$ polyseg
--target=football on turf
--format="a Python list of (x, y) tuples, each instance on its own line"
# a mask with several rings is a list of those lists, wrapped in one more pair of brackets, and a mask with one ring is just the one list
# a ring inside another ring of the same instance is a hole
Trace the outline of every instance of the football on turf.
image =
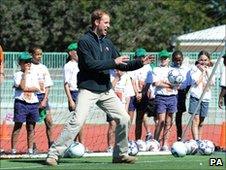
[(85, 148), (84, 145), (78, 142), (75, 142), (71, 144), (67, 150), (64, 156), (64, 157), (75, 158), (79, 158), (83, 156), (85, 152)]
[(168, 78), (169, 82), (173, 85), (177, 85), (181, 84), (183, 80), (183, 76), (182, 75), (178, 69), (174, 69), (170, 70), (168, 74)]
[(131, 140), (131, 141), (128, 142), (128, 155), (133, 156), (137, 155), (139, 151), (138, 147), (136, 143), (136, 142)]
[(171, 150), (172, 155), (176, 157), (184, 157), (186, 154), (187, 150), (185, 144), (182, 142), (176, 141), (178, 142), (173, 143)]
[(145, 141), (144, 141), (140, 139), (136, 141), (136, 143), (140, 152), (145, 152), (147, 147), (146, 148), (146, 144)]
[(151, 140), (147, 140), (146, 143), (146, 147), (147, 151), (156, 152), (160, 151), (160, 144), (157, 140), (153, 139), (149, 139)]
[(214, 143), (209, 140), (201, 140), (199, 143), (199, 147), (198, 152), (202, 155), (210, 155), (214, 152), (215, 148)]
[(196, 141), (192, 139), (187, 141), (186, 140), (185, 145), (187, 150), (186, 154), (189, 155), (193, 155), (197, 153), (198, 151), (198, 145)]

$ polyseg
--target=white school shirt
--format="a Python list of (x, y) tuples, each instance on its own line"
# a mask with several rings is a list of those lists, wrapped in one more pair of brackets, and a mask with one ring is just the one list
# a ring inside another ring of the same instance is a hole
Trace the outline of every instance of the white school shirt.
[[(131, 79), (128, 73), (126, 72), (124, 72), (124, 73), (121, 77), (119, 81), (115, 84), (114, 90), (116, 93), (120, 93), (122, 96), (121, 100), (124, 105), (126, 101), (124, 100), (128, 97), (136, 96), (135, 95), (135, 94), (132, 84)], [(115, 71), (110, 70), (112, 71), (110, 72), (111, 78), (111, 83), (115, 78)]]
[[(208, 80), (208, 79), (207, 75), (203, 76), (203, 80), (202, 82), (204, 83), (200, 83), (198, 86), (196, 82), (200, 79), (199, 78), (202, 74), (202, 72), (195, 66), (191, 69), (190, 74), (192, 82), (191, 80), (190, 96), (195, 97), (195, 98), (200, 99), (201, 96), (206, 84)], [(206, 92), (204, 96), (203, 95), (203, 100), (201, 101), (206, 102), (210, 102), (211, 98), (211, 87), (210, 85)], [(214, 75), (211, 81), (211, 82), (214, 86), (215, 82), (215, 77)], [(208, 68), (208, 73), (209, 77), (212, 71), (212, 68)]]
[[(157, 82), (158, 81), (168, 81), (168, 74), (171, 69), (172, 71), (172, 68), (168, 66), (163, 67), (161, 66), (154, 68), (153, 71), (153, 83)], [(168, 96), (173, 95), (177, 95), (178, 91), (176, 88), (174, 88), (170, 90), (167, 90), (169, 89), (163, 87), (155, 86), (156, 87), (155, 90), (155, 95), (163, 95)]]
[[(19, 88), (18, 88), (20, 84), (22, 77), (23, 72), (21, 71), (14, 73), (14, 86), (15, 90), (14, 99), (16, 99), (27, 102), (28, 103), (38, 103), (39, 101), (37, 97), (37, 93), (35, 92), (24, 92)], [(26, 80), (26, 82), (25, 86), (29, 88), (30, 87), (35, 87), (39, 89), (41, 89), (40, 88), (37, 75), (36, 72), (30, 71), (29, 74), (27, 74), (25, 78)]]
[(223, 65), (222, 67), (221, 74), (221, 78), (220, 81), (221, 79), (220, 83), (221, 88), (222, 87), (226, 87), (226, 66)]
[(45, 93), (45, 88), (48, 87), (53, 86), (53, 82), (50, 76), (50, 74), (47, 67), (41, 63), (37, 64), (32, 63), (31, 66), (31, 71), (32, 69), (35, 73), (36, 71), (37, 77), (38, 75), (39, 84), (41, 91), (40, 90), (39, 94), (41, 93)]
[(143, 85), (144, 82), (145, 84), (148, 74), (148, 72), (152, 71), (152, 70), (151, 66), (147, 64), (140, 68), (131, 72), (131, 77), (133, 81), (135, 81), (136, 86), (138, 90), (138, 91), (142, 91)]
[(185, 89), (189, 86), (191, 85), (190, 69), (190, 68), (182, 64), (180, 67), (173, 67), (172, 65), (172, 68), (178, 69), (182, 76), (183, 76), (183, 80), (179, 87), (179, 89), (183, 90), (184, 89)]
[(64, 83), (68, 83), (70, 91), (75, 91), (75, 90), (77, 91), (78, 90), (77, 85), (77, 73), (79, 72), (78, 63), (75, 61), (70, 61), (64, 65), (63, 71), (64, 75), (63, 73), (64, 77)]

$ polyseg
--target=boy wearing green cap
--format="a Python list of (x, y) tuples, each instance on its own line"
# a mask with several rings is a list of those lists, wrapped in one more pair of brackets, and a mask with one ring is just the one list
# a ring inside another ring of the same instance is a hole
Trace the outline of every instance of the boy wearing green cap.
[(37, 92), (41, 91), (40, 90), (40, 87), (38, 82), (38, 78), (36, 73), (31, 71), (31, 60), (32, 58), (29, 53), (25, 52), (24, 52), (20, 54), (19, 59), (19, 63), (21, 70), (15, 73), (14, 76), (14, 86), (15, 90), (14, 101), (14, 122), (15, 122), (12, 134), (11, 143), (12, 150), (12, 154), (16, 154), (16, 143), (18, 140), (19, 133), (21, 129), (24, 122), (26, 122), (27, 135), (29, 136), (27, 138), (28, 142), (28, 153), (31, 154), (33, 153), (34, 133), (34, 131), (35, 125), (38, 120), (39, 116), (38, 105), (39, 100), (38, 102)]
[(173, 115), (173, 113), (177, 112), (177, 98), (176, 96), (178, 92), (176, 86), (171, 85), (168, 79), (168, 72), (173, 69), (169, 67), (169, 65), (170, 59), (169, 61), (170, 56), (169, 52), (165, 50), (163, 50), (159, 53), (160, 61), (160, 66), (154, 68), (153, 73), (153, 84), (155, 87), (155, 108), (157, 116), (157, 123), (154, 136), (154, 139), (158, 141), (162, 130), (163, 132), (163, 139), (162, 146), (161, 150), (165, 151), (169, 151), (168, 141), (170, 133), (170, 129), (172, 125)]
[[(75, 111), (77, 98), (78, 94), (77, 81), (77, 73), (79, 72), (78, 63), (78, 59), (77, 50), (78, 46), (77, 43), (71, 43), (67, 48), (68, 57), (65, 64), (63, 69), (64, 77), (64, 87), (65, 91), (68, 101), (68, 108), (70, 112), (73, 111)], [(75, 142), (78, 139), (79, 142), (83, 144), (84, 144), (83, 133), (83, 127), (75, 138)], [(89, 150), (87, 149), (86, 149), (87, 151)]]
[[(142, 139), (142, 124), (143, 124), (146, 131), (146, 139), (144, 140), (148, 140), (152, 138), (152, 135), (148, 126), (148, 119), (151, 115), (147, 113), (147, 107), (154, 104), (150, 98), (150, 103), (147, 94), (147, 88), (145, 88), (147, 84), (150, 84), (150, 82), (146, 82), (147, 78), (148, 78), (148, 74), (151, 74), (152, 70), (151, 66), (150, 65), (146, 65), (141, 68), (131, 72), (131, 76), (133, 87), (135, 92), (135, 96), (131, 98), (131, 101), (129, 107), (129, 115), (133, 115), (133, 114), (136, 109), (136, 120), (135, 135), (135, 139), (137, 140)], [(136, 59), (143, 58), (147, 56), (147, 51), (143, 48), (138, 48), (135, 52), (135, 57)]]

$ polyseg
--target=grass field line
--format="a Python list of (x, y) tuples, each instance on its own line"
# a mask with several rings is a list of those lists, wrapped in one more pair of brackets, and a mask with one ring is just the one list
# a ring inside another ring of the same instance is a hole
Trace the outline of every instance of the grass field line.
[[(20, 166), (14, 167), (0, 168), (0, 170), (5, 170), (20, 169), (30, 169), (48, 167), (47, 165), (39, 165), (41, 166), (35, 165), (37, 166), (29, 166), (23, 167), (25, 166), (18, 167)], [(140, 161), (138, 160), (135, 164), (151, 163), (156, 163), (169, 162), (169, 160), (159, 160), (151, 161), (153, 160)], [(98, 164), (102, 165), (105, 164), (109, 164), (112, 162), (89, 162), (89, 164)], [(58, 167), (64, 167), (71, 166), (71, 164), (70, 163), (64, 164), (65, 163), (60, 163), (60, 165), (55, 166)], [(82, 163), (74, 163), (72, 164), (80, 165), (84, 165), (84, 163), (80, 162)], [(200, 160), (192, 160), (189, 162), (200, 162)], [(182, 159), (178, 161), (183, 161), (181, 162), (185, 161)], [(179, 157), (178, 159), (180, 159)]]

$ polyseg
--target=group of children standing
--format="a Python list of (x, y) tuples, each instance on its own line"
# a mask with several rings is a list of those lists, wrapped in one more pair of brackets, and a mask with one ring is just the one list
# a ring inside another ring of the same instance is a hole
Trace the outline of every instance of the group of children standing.
[[(149, 64), (137, 70), (129, 72), (118, 74), (116, 69), (112, 79), (114, 90), (118, 89), (115, 81), (117, 80), (119, 86), (121, 83), (121, 92), (128, 100), (121, 100), (127, 103), (126, 108), (131, 117), (131, 121), (133, 120), (134, 112), (136, 109), (135, 134), (135, 140), (142, 139), (142, 126), (144, 125), (146, 132), (146, 136), (145, 140), (148, 140), (152, 138), (162, 143), (161, 151), (169, 150), (169, 145), (168, 140), (170, 136), (170, 131), (173, 124), (173, 114), (176, 113), (177, 140), (180, 141), (182, 137), (182, 115), (186, 110), (186, 102), (188, 91), (190, 91), (190, 96), (188, 113), (195, 114), (192, 124), (191, 132), (194, 140), (201, 140), (202, 134), (202, 127), (204, 120), (208, 113), (208, 109), (211, 96), (211, 87), (214, 86), (215, 80), (214, 76), (209, 80), (213, 65), (210, 58), (210, 54), (206, 51), (202, 51), (198, 54), (198, 58), (194, 66), (189, 68), (183, 63), (184, 57), (181, 51), (173, 51), (171, 62), (170, 60), (171, 56), (166, 50), (162, 50), (159, 54), (159, 58), (160, 62), (159, 66), (153, 69)], [(171, 84), (168, 79), (168, 73), (174, 69), (178, 70), (183, 77), (183, 81), (177, 85)], [(154, 135), (152, 135), (148, 126), (148, 117), (152, 116), (154, 117), (155, 126)], [(147, 54), (146, 49), (140, 48), (135, 51), (135, 57), (145, 57)], [(112, 120), (108, 121), (109, 125), (108, 139), (114, 133)], [(126, 80), (131, 82), (123, 85), (125, 86), (123, 88), (121, 81), (123, 81), (122, 75), (126, 75), (125, 74), (131, 78)], [(201, 100), (199, 107), (198, 106), (200, 98), (208, 81), (210, 81), (210, 84)], [(114, 142), (108, 142), (108, 151), (110, 151)], [(132, 91), (135, 93), (127, 93), (129, 88), (131, 91), (131, 83), (133, 87)], [(163, 137), (159, 138), (161, 133), (163, 133)]]
[[(201, 51), (198, 55), (198, 59), (194, 66), (190, 68), (186, 67), (183, 63), (184, 58), (182, 52), (178, 51), (173, 52), (172, 59), (170, 63), (170, 53), (163, 49), (159, 54), (160, 65), (153, 69), (150, 65), (146, 65), (137, 70), (129, 72), (124, 72), (117, 70), (112, 70), (111, 77), (113, 88), (115, 92), (124, 104), (127, 111), (130, 116), (132, 122), (136, 110), (135, 131), (135, 140), (142, 139), (142, 125), (144, 125), (147, 134), (146, 140), (153, 138), (162, 142), (162, 150), (168, 150), (169, 146), (168, 141), (173, 120), (173, 114), (176, 113), (177, 140), (181, 140), (182, 136), (182, 115), (186, 110), (186, 100), (188, 91), (190, 91), (190, 99), (188, 112), (195, 115), (193, 120), (191, 129), (194, 140), (200, 140), (202, 135), (202, 127), (205, 117), (207, 116), (209, 103), (211, 98), (211, 87), (215, 82), (215, 78), (213, 77), (210, 84), (205, 93), (198, 109), (199, 100), (208, 81), (212, 70), (212, 64), (209, 53), (205, 51)], [(20, 55), (18, 60), (21, 70), (14, 75), (15, 100), (14, 105), (14, 120), (15, 124), (13, 128), (11, 146), (12, 144), (12, 153), (16, 153), (16, 143), (18, 140), (18, 136), (23, 123), (26, 122), (28, 146), (28, 153), (32, 154), (34, 145), (34, 131), (36, 122), (45, 120), (45, 123), (49, 147), (53, 143), (52, 132), (52, 120), (48, 103), (48, 99), (49, 89), (53, 84), (47, 67), (40, 63), (42, 56), (42, 50), (37, 47), (33, 47), (29, 52), (25, 52)], [(69, 111), (75, 111), (76, 103), (78, 92), (77, 83), (78, 63), (78, 57), (76, 52), (77, 48), (77, 43), (72, 43), (67, 47), (68, 58), (63, 70), (64, 74), (64, 88), (67, 96)], [(115, 122), (111, 117), (107, 116), (107, 122), (109, 122), (108, 139), (108, 151), (112, 151), (114, 140)], [(168, 79), (168, 73), (173, 69), (177, 69), (183, 77), (182, 83), (178, 85), (171, 84)], [(148, 117), (154, 116), (155, 126), (154, 136), (148, 126)], [(135, 57), (140, 58), (147, 56), (146, 49), (140, 48), (135, 51)], [(82, 128), (79, 134), (76, 138), (79, 142), (83, 143)], [(163, 130), (163, 138), (160, 140), (160, 135)]]

